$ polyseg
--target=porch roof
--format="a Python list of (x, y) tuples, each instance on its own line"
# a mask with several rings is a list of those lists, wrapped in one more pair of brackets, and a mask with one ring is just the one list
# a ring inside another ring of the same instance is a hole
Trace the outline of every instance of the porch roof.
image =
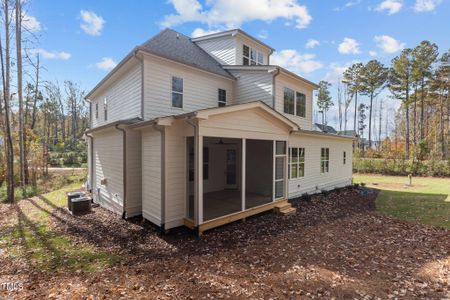
[(130, 128), (137, 128), (146, 127), (154, 125), (170, 125), (174, 119), (200, 119), (207, 120), (211, 116), (234, 112), (241, 111), (258, 108), (264, 111), (268, 114), (274, 117), (291, 128), (291, 131), (295, 131), (299, 130), (299, 126), (295, 123), (263, 102), (259, 101), (247, 102), (249, 103), (228, 105), (224, 107), (219, 107), (207, 108), (183, 114), (163, 117), (157, 118), (151, 120), (143, 121), (137, 123), (130, 126)]

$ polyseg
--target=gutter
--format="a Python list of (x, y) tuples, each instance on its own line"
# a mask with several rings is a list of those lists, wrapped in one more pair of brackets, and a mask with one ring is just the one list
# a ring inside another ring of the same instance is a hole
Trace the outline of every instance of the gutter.
[(161, 133), (161, 225), (160, 227), (161, 233), (165, 233), (165, 204), (166, 196), (165, 189), (166, 185), (165, 174), (165, 160), (166, 162), (165, 153), (165, 127), (154, 124), (153, 128)]
[(126, 220), (126, 209), (127, 201), (126, 203), (127, 187), (127, 173), (126, 154), (126, 133), (125, 129), (119, 127), (119, 124), (115, 124), (115, 128), (123, 133), (123, 209), (122, 218)]

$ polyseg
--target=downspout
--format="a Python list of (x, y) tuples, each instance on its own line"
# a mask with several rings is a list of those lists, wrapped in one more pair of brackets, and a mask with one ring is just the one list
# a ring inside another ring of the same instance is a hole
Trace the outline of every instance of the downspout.
[(195, 168), (194, 170), (196, 170), (194, 183), (196, 183), (194, 186), (194, 191), (196, 191), (195, 195), (194, 214), (194, 220), (196, 227), (197, 232), (196, 232), (198, 235), (199, 219), (199, 202), (198, 204), (199, 199), (198, 194), (199, 194), (198, 185), (200, 179), (198, 175), (199, 174), (198, 169), (198, 163), (200, 158), (198, 156), (199, 141), (198, 124), (194, 123), (193, 123), (188, 119), (186, 119), (186, 122), (194, 128), (194, 152), (195, 156), (194, 160)]
[(115, 124), (115, 128), (123, 133), (123, 209), (122, 218), (126, 220), (126, 209), (127, 201), (126, 203), (127, 193), (127, 177), (126, 150), (126, 131), (122, 128), (119, 127), (119, 124)]
[(92, 194), (93, 190), (94, 164), (93, 150), (94, 144), (94, 137), (90, 134), (86, 133), (85, 135), (90, 139), (90, 154), (89, 154), (91, 159), (90, 164), (90, 181), (89, 185), (90, 189), (90, 193)]
[(166, 187), (165, 168), (165, 128), (156, 124), (152, 127), (161, 133), (161, 225), (160, 227), (161, 233), (165, 233), (165, 209), (166, 201), (165, 188)]
[(280, 72), (278, 68), (276, 68), (276, 70), (273, 75), (272, 84), (272, 91), (273, 95), (272, 96), (272, 107), (275, 111), (276, 92), (276, 89), (275, 80), (277, 76), (278, 76)]

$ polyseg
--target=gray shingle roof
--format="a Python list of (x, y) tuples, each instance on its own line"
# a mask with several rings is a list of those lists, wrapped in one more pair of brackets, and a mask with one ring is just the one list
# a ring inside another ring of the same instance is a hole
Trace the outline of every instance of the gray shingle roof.
[(197, 67), (206, 71), (210, 72), (230, 78), (234, 78), (230, 73), (222, 68), (219, 63), (196, 44), (188, 37), (171, 29), (166, 29), (161, 32), (141, 45), (139, 48), (145, 51), (148, 51), (156, 55), (161, 56), (176, 61)]
[(323, 125), (319, 123), (315, 123), (315, 126), (321, 130), (323, 132), (336, 134), (337, 132), (332, 126), (324, 125)]

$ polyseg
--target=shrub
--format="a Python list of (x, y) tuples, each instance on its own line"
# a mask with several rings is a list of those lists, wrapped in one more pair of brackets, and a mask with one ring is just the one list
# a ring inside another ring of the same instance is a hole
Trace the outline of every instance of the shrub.
[(358, 158), (353, 159), (353, 171), (361, 173), (374, 173), (386, 175), (406, 176), (411, 173), (414, 176), (427, 176), (450, 177), (450, 160), (442, 160), (431, 158), (433, 159), (422, 161), (415, 160), (393, 159)]

